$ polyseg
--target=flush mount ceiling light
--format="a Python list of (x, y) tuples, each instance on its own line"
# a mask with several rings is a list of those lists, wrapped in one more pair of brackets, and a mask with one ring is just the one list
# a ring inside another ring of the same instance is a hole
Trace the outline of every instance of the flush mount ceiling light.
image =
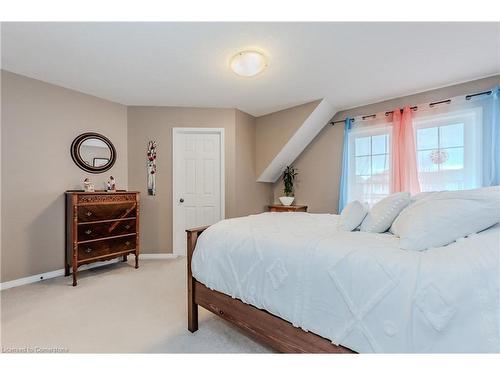
[(244, 51), (237, 54), (231, 59), (230, 64), (230, 68), (238, 75), (246, 77), (250, 77), (254, 76), (258, 74), (267, 66), (267, 62), (265, 56), (259, 52), (253, 51)]

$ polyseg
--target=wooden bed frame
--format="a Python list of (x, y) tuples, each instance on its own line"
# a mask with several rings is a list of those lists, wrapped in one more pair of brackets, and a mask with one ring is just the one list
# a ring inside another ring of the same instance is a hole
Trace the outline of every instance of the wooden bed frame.
[(242, 329), (258, 340), (279, 352), (288, 353), (355, 353), (350, 349), (332, 344), (330, 341), (313, 333), (307, 332), (276, 316), (219, 292), (211, 290), (194, 278), (191, 271), (191, 261), (198, 237), (208, 226), (187, 230), (187, 262), (188, 296), (188, 331), (195, 332), (198, 328), (198, 306), (201, 306)]

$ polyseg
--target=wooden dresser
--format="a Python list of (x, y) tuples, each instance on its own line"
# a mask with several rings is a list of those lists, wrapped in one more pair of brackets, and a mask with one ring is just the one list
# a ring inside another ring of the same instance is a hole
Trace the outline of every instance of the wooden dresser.
[(270, 212), (307, 212), (307, 206), (305, 205), (291, 205), (287, 206), (283, 205), (269, 205), (268, 207)]
[(138, 268), (139, 244), (139, 192), (128, 191), (87, 193), (82, 191), (66, 191), (66, 241), (65, 264), (65, 275), (69, 276), (71, 266), (73, 273), (73, 286), (77, 286), (77, 270), (80, 265), (122, 257), (126, 262), (128, 254), (135, 254), (135, 268)]

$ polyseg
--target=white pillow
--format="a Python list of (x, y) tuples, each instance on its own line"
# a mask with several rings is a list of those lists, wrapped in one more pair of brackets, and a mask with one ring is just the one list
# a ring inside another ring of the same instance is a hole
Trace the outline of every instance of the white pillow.
[(367, 213), (367, 209), (361, 202), (357, 201), (351, 202), (343, 209), (339, 219), (339, 227), (347, 231), (352, 231), (357, 228), (361, 224)]
[[(433, 192), (424, 192), (418, 193), (410, 197), (410, 201), (409, 205), (411, 205), (418, 201), (419, 201), (423, 199), (428, 199), (438, 192), (435, 191), (431, 191)], [(393, 226), (392, 225), (389, 229), (389, 232), (393, 234), (394, 234), (393, 230)], [(407, 209), (407, 208), (408, 207), (404, 208)]]
[(388, 230), (395, 219), (399, 214), (410, 202), (410, 195), (407, 191), (390, 195), (374, 205), (363, 221), (360, 228), (361, 231), (376, 233), (382, 233)]
[(461, 238), (488, 228), (500, 222), (500, 187), (494, 187), (471, 190), (437, 192), (421, 200), (417, 201), (403, 210), (393, 223), (391, 230), (394, 234), (400, 237), (400, 248), (419, 251), (434, 247), (444, 246)]
[(410, 203), (411, 204), (423, 199), (428, 199), (440, 192), (434, 191), (430, 192), (424, 192), (418, 193), (410, 197)]

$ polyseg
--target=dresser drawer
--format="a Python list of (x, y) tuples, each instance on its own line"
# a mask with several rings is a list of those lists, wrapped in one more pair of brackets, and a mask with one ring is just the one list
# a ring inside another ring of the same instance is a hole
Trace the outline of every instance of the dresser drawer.
[(100, 191), (94, 192), (66, 191), (66, 241), (65, 264), (65, 275), (69, 276), (72, 270), (73, 286), (77, 285), (78, 268), (83, 265), (115, 258), (127, 259), (126, 255), (135, 256), (135, 268), (139, 267), (140, 244), (138, 240), (139, 236), (140, 193), (136, 191), (124, 191), (110, 192)]
[(136, 245), (136, 235), (132, 235), (113, 239), (103, 240), (85, 243), (78, 245), (78, 259), (79, 261), (103, 256), (116, 253), (124, 252), (128, 250), (134, 250)]
[(101, 223), (94, 223), (84, 224), (78, 225), (78, 242), (96, 239), (106, 237), (116, 236), (121, 235), (128, 234), (132, 234), (136, 232), (136, 219), (131, 219), (129, 220), (112, 221)]
[(77, 199), (77, 204), (88, 203), (92, 203), (99, 204), (104, 203), (104, 204), (108, 203), (125, 202), (127, 201), (132, 202), (136, 202), (136, 194), (130, 193), (110, 193), (98, 194), (92, 193), (94, 194), (78, 194)]
[(90, 222), (103, 220), (118, 219), (129, 217), (136, 217), (136, 203), (131, 202), (129, 203), (123, 203), (104, 205), (86, 205), (78, 206), (78, 222)]

